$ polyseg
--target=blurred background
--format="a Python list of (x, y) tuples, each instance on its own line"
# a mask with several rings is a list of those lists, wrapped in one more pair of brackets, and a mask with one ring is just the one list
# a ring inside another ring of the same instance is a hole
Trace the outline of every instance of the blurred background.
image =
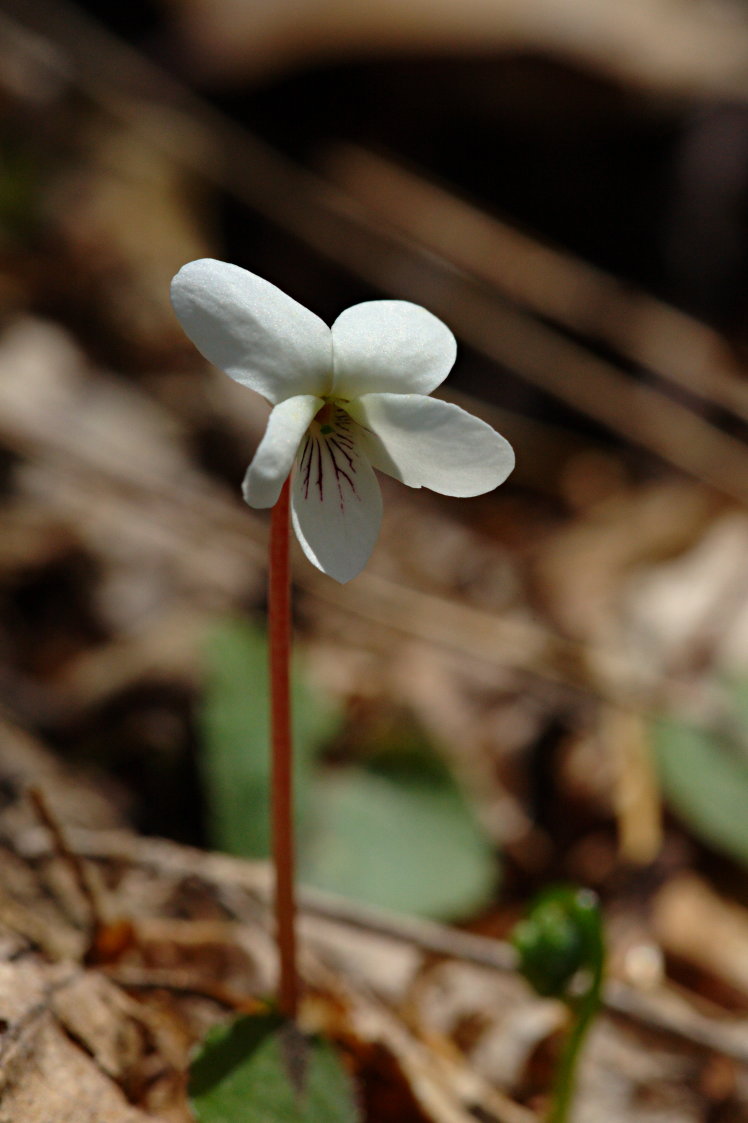
[[(239, 484), (266, 422), (267, 406), (204, 363), (182, 334), (168, 304), (168, 281), (185, 261), (212, 255), (256, 271), (330, 322), (348, 305), (383, 296), (416, 301), (444, 318), (459, 339), (459, 360), (442, 393), (495, 425), (516, 447), (517, 471), (497, 493), (462, 502), (383, 481), (385, 517), (381, 540), (364, 575), (341, 588), (295, 557), (301, 870), (309, 883), (503, 936), (533, 892), (558, 878), (594, 886), (606, 904), (614, 973), (636, 986), (668, 979), (725, 1013), (748, 1010), (748, 450), (748, 6), (738, 0), (411, 0), (407, 6), (385, 0), (176, 0), (128, 5), (2, 0), (0, 8), (0, 473), (2, 488), (0, 667), (0, 793), (11, 802), (29, 778), (48, 783), (70, 821), (89, 827), (127, 824), (141, 832), (260, 857), (267, 852), (263, 618), (267, 519), (242, 505)], [(731, 1083), (725, 1113), (692, 1118), (743, 1120), (746, 1107)]]

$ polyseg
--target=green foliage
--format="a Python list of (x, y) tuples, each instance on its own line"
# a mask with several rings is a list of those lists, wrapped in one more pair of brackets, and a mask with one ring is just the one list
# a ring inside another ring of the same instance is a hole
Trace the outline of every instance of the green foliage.
[(18, 142), (5, 138), (0, 141), (0, 243), (16, 243), (33, 234), (39, 222), (40, 181), (41, 167), (27, 142)]
[(572, 1016), (571, 1026), (556, 1067), (548, 1123), (567, 1123), (573, 1101), (578, 1063), (584, 1041), (600, 1007), (605, 963), (605, 944), (600, 910), (596, 895), (587, 889), (561, 885), (548, 888), (533, 902), (526, 918), (515, 927), (512, 940), (519, 956), (519, 969), (540, 995), (557, 997), (565, 1002)]
[[(293, 678), (293, 705), (297, 824), (300, 879), (304, 882), (391, 909), (450, 919), (467, 915), (487, 903), (495, 887), (497, 862), (493, 850), (449, 770), (423, 737), (403, 729), (368, 754), (366, 767), (324, 765), (321, 752), (341, 727), (341, 717), (311, 694), (296, 666)], [(208, 807), (211, 844), (241, 856), (264, 857), (268, 855), (269, 817), (269, 719), (266, 634), (234, 620), (217, 629), (207, 649), (208, 671), (202, 717), (202, 767)]]
[(352, 1081), (333, 1045), (321, 1038), (304, 1036), (294, 1025), (275, 1012), (240, 1018), (229, 1025), (219, 1027), (208, 1034), (191, 1066), (189, 1087), (190, 1105), (197, 1123), (360, 1123), (360, 1115)]
[[(201, 744), (201, 771), (206, 794), (210, 840), (215, 847), (240, 856), (263, 858), (270, 854), (269, 670), (266, 632), (241, 621), (227, 620), (215, 628), (206, 647), (206, 687), (200, 718)], [(304, 829), (313, 760), (320, 747), (332, 737), (340, 724), (340, 716), (323, 704), (307, 689), (295, 665), (292, 677), (292, 696), (297, 828)]]
[(321, 828), (314, 837), (302, 867), (302, 878), (311, 884), (390, 909), (449, 919), (468, 915), (485, 904), (497, 885), (496, 856), (451, 774), (434, 752), (423, 746), (382, 751), (368, 761), (368, 767), (335, 771), (318, 782), (314, 817)]
[(720, 719), (709, 726), (701, 726), (673, 717), (663, 718), (653, 725), (653, 743), (663, 790), (670, 805), (702, 840), (744, 865), (748, 864), (748, 685), (741, 680), (726, 685), (725, 710)]

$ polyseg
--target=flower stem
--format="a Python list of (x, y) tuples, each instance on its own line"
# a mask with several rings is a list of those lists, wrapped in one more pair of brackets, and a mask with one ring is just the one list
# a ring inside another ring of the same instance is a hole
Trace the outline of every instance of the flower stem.
[(573, 1025), (565, 1044), (555, 1074), (552, 1101), (547, 1123), (567, 1123), (572, 1099), (575, 1089), (577, 1068), (583, 1044), (599, 1010), (601, 998), (603, 958), (601, 953), (597, 959), (593, 969), (593, 977), (588, 990), (576, 1008), (572, 1007)]
[(293, 796), (292, 785), (293, 762), (291, 730), (290, 681), (291, 608), (289, 550), (289, 483), (287, 479), (271, 515), (268, 603), (270, 670), (272, 768), (272, 826), (275, 897), (276, 937), (279, 960), (279, 1009), (286, 1017), (295, 1018), (298, 1006), (298, 980), (296, 964), (296, 914), (294, 880)]

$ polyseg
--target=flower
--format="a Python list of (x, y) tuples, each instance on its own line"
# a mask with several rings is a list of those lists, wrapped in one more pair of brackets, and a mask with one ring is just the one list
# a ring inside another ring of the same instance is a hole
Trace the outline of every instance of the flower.
[(381, 525), (382, 499), (374, 467), (413, 487), (425, 486), (448, 496), (473, 496), (491, 490), (506, 479), (515, 464), (510, 444), (487, 424), (455, 405), (426, 396), (444, 381), (454, 362), (457, 347), (451, 331), (425, 308), (401, 300), (379, 300), (358, 304), (344, 311), (331, 327), (267, 281), (235, 265), (204, 258), (185, 265), (172, 281), (172, 304), (184, 330), (201, 353), (231, 377), (263, 395), (272, 407), (267, 428), (243, 482), (243, 495), (250, 507), (273, 507), (292, 469), (291, 508), (293, 527), (306, 556), (316, 567), (342, 583), (359, 574), (372, 552)]

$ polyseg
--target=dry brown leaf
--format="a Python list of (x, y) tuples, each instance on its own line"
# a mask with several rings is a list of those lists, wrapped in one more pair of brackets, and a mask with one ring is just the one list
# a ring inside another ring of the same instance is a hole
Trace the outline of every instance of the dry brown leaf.
[(645, 567), (631, 577), (624, 590), (624, 606), (630, 634), (640, 637), (650, 664), (661, 673), (697, 675), (703, 668), (725, 671), (744, 671), (748, 662), (748, 579), (745, 562), (748, 546), (748, 518), (742, 511), (728, 511), (718, 518), (678, 557)]
[[(157, 1118), (131, 1107), (117, 1086), (89, 1053), (72, 1039), (55, 1017), (52, 1009), (55, 998), (73, 982), (86, 989), (78, 970), (69, 966), (51, 967), (40, 962), (23, 961), (0, 964), (0, 1013), (4, 1028), (1, 1050), (0, 1119), (3, 1123), (121, 1123), (140, 1123)], [(111, 1024), (111, 1032), (116, 1033), (116, 1016)], [(85, 1003), (88, 996), (78, 993)]]
[(587, 641), (599, 642), (619, 632), (623, 583), (636, 568), (678, 555), (697, 542), (719, 507), (719, 502), (707, 491), (691, 484), (667, 482), (648, 485), (616, 494), (604, 500), (557, 534), (549, 543), (538, 559), (536, 576), (549, 611), (565, 633)]
[(667, 882), (655, 899), (652, 918), (655, 933), (666, 952), (710, 975), (741, 995), (743, 1008), (748, 1008), (748, 910), (718, 894), (704, 879), (693, 873), (683, 873)]

